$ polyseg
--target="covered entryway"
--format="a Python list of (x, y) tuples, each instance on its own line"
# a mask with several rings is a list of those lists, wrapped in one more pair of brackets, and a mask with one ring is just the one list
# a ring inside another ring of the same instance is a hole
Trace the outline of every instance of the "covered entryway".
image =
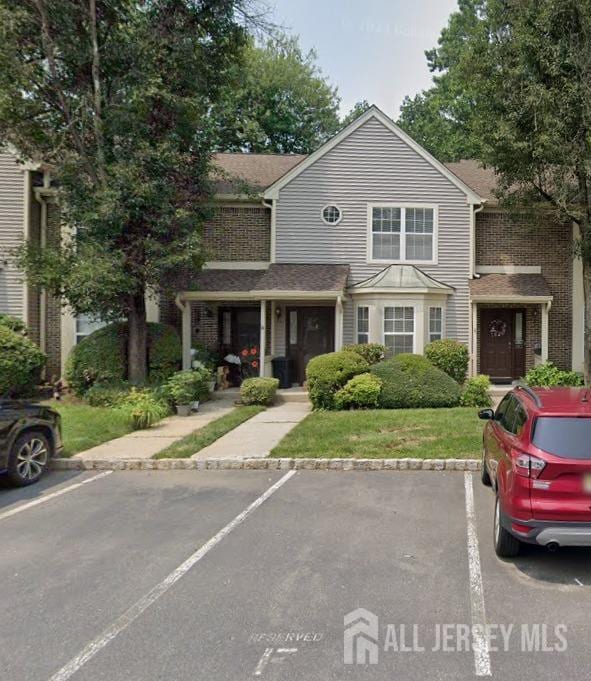
[(527, 370), (539, 362), (545, 362), (548, 358), (548, 321), (553, 297), (546, 281), (541, 274), (519, 273), (515, 274), (491, 273), (470, 281), (473, 345), (476, 351), (471, 372), (488, 375), (493, 383), (506, 384), (525, 376)]
[(299, 306), (287, 308), (287, 355), (292, 362), (293, 372), (292, 381), (299, 383), (304, 383), (306, 366), (310, 360), (318, 355), (331, 352), (335, 349), (334, 337), (335, 325), (335, 311), (334, 307)]
[(525, 309), (486, 308), (481, 310), (480, 323), (480, 373), (490, 376), (493, 381), (501, 383), (510, 382), (525, 375)]

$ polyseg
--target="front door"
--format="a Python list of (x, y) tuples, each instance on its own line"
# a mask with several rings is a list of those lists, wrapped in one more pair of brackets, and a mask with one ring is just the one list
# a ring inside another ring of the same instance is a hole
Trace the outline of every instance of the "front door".
[(525, 330), (525, 314), (524, 310), (500, 308), (480, 310), (480, 373), (490, 376), (491, 380), (497, 383), (510, 382), (524, 375), (525, 367), (525, 350), (524, 346)]
[(291, 379), (299, 383), (305, 383), (305, 370), (309, 360), (318, 355), (334, 351), (334, 307), (293, 307), (287, 309), (287, 342), (288, 356), (292, 361), (294, 374)]

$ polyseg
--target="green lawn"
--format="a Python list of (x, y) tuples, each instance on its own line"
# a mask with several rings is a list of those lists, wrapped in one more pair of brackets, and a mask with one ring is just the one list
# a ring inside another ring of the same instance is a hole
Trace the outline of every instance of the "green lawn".
[(270, 454), (275, 457), (360, 458), (479, 458), (481, 451), (483, 422), (478, 419), (477, 409), (471, 408), (440, 409), (379, 410), (312, 413), (289, 433)]
[(64, 451), (63, 456), (67, 457), (117, 437), (124, 435), (132, 430), (122, 413), (109, 408), (92, 407), (82, 402), (68, 401), (58, 401), (52, 400), (44, 403), (58, 411), (62, 417), (62, 430), (64, 445)]
[(227, 433), (265, 409), (261, 406), (239, 406), (230, 412), (213, 421), (180, 440), (154, 456), (155, 459), (170, 458), (187, 458), (215, 441)]

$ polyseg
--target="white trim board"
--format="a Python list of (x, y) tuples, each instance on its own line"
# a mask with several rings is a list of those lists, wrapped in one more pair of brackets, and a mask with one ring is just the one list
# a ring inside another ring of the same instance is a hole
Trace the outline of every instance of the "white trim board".
[(268, 269), (270, 265), (270, 261), (210, 261), (203, 264), (203, 269), (208, 270), (264, 270)]
[(477, 265), (475, 269), (478, 274), (541, 274), (541, 266), (527, 266), (505, 265), (495, 265), (493, 266)]
[(356, 130), (372, 118), (377, 120), (426, 161), (461, 191), (466, 195), (468, 204), (484, 204), (484, 199), (477, 194), (458, 177), (410, 137), (374, 104), (355, 120), (271, 185), (264, 193), (264, 199), (277, 199), (281, 189)]

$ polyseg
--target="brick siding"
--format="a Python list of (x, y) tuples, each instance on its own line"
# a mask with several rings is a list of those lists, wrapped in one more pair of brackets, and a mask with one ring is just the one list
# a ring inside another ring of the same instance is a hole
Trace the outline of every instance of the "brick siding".
[(215, 206), (213, 216), (203, 227), (203, 244), (207, 261), (270, 261), (270, 210), (260, 205), (251, 206)]
[[(572, 352), (572, 289), (573, 269), (572, 246), (572, 225), (560, 224), (541, 214), (530, 220), (526, 214), (520, 219), (502, 211), (484, 211), (476, 215), (476, 266), (497, 266), (501, 265), (528, 266), (540, 266), (554, 298), (549, 316), (549, 359), (562, 369), (570, 369)], [(533, 345), (541, 340), (540, 306), (516, 305), (526, 308), (526, 364), (528, 368), (534, 363)], [(512, 307), (504, 304), (495, 307)]]

